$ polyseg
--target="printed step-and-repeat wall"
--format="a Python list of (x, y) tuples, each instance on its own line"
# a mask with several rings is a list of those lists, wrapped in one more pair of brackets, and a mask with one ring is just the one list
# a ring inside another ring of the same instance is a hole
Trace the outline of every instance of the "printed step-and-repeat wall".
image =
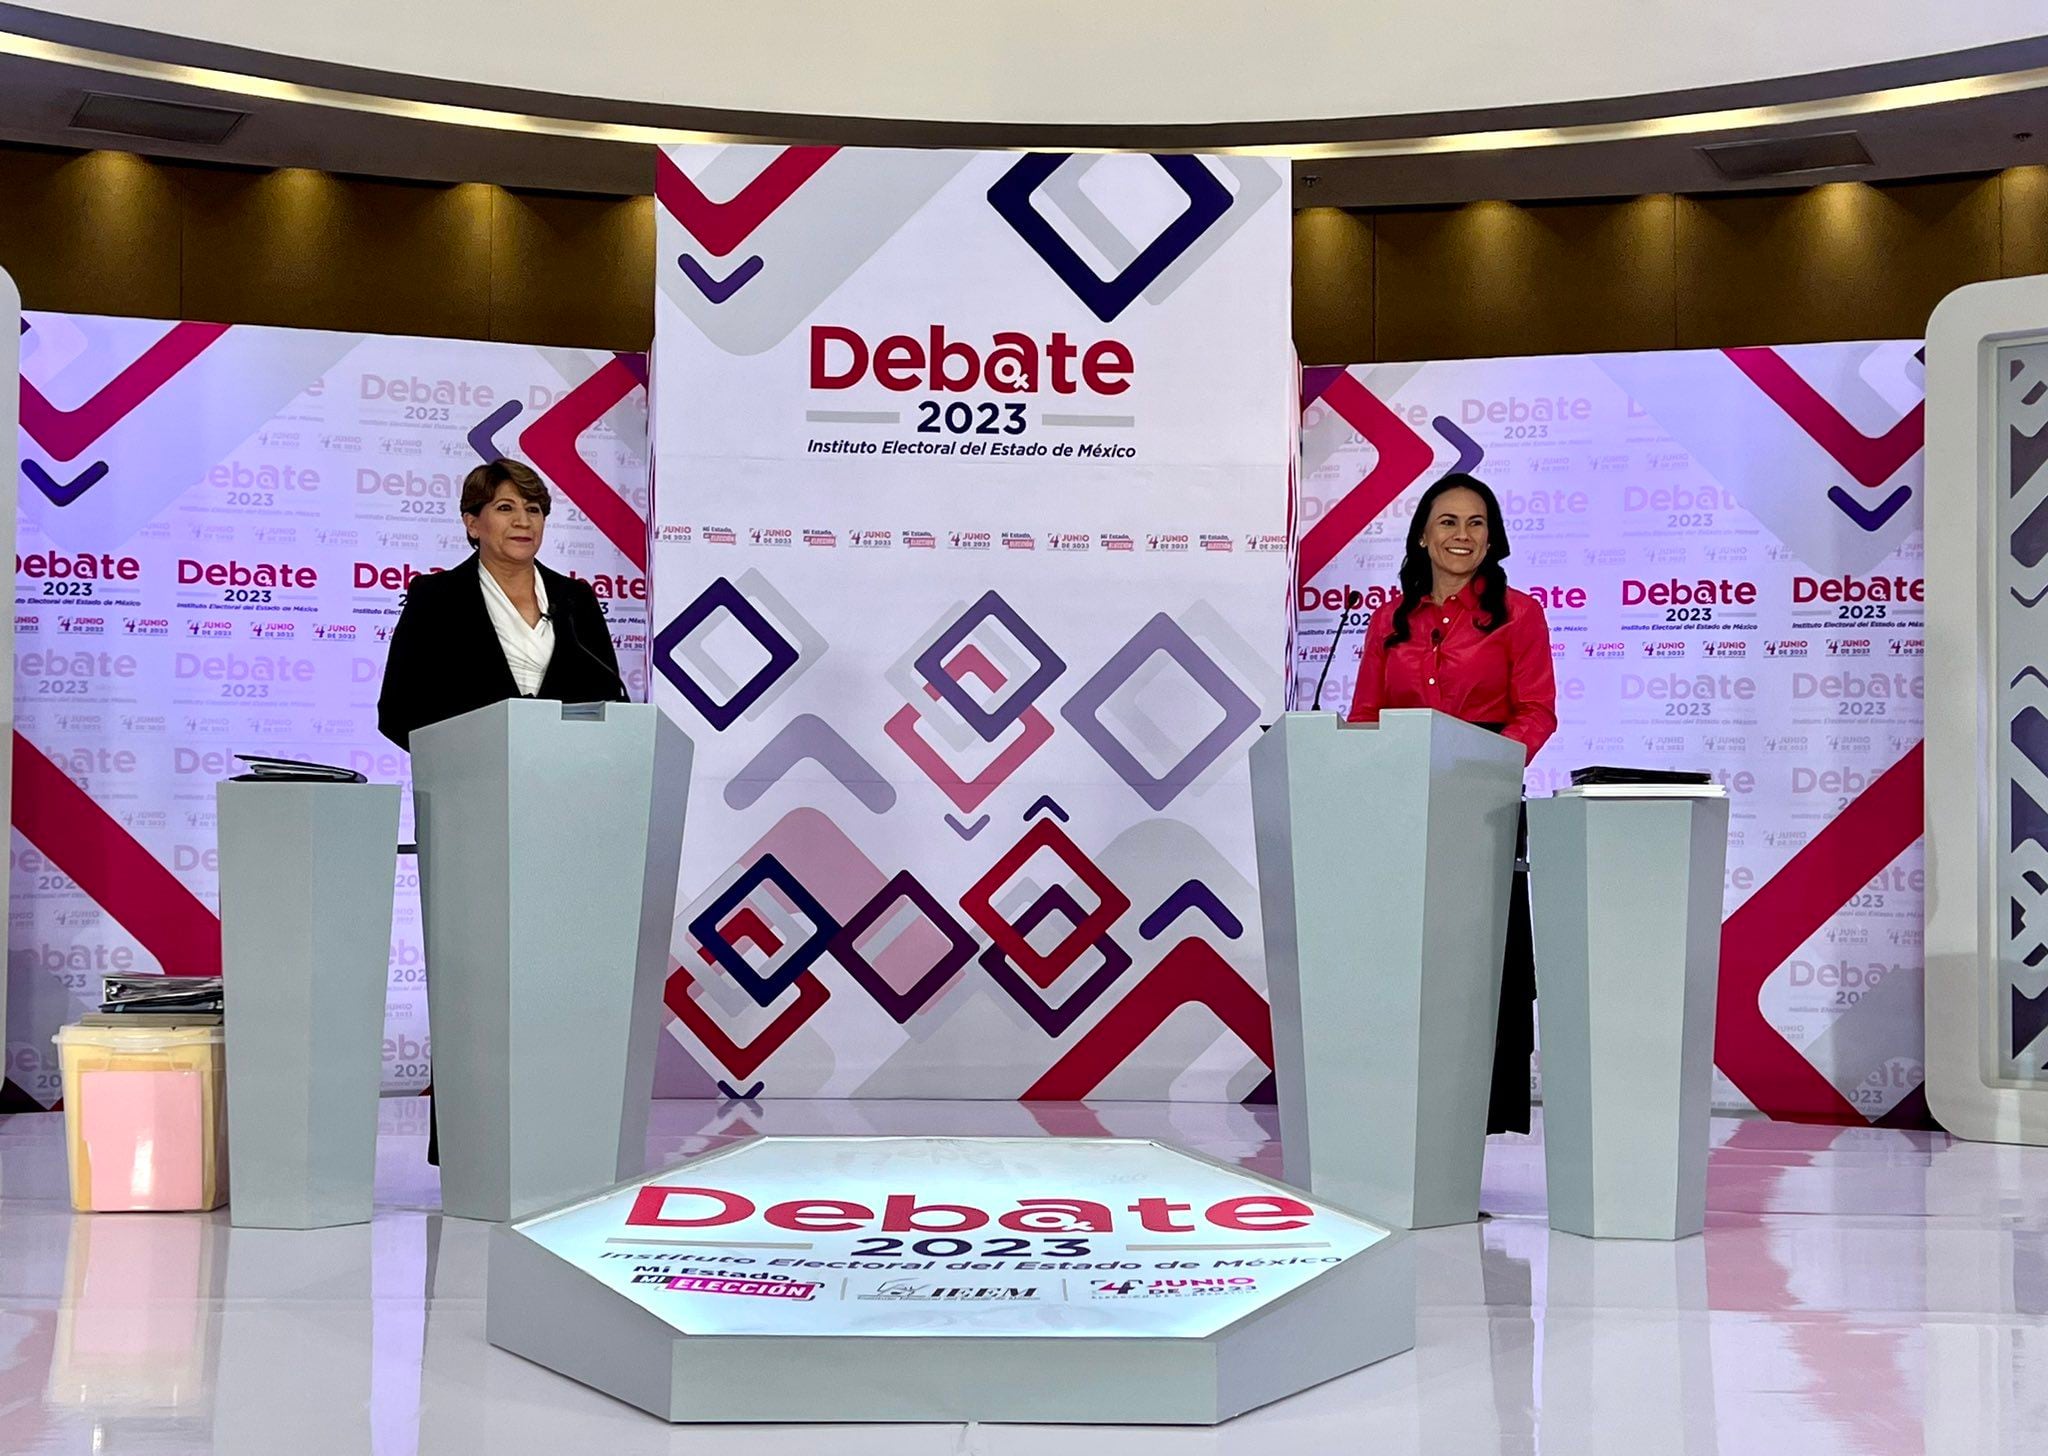
[[(534, 463), (555, 489), (544, 559), (594, 583), (633, 688), (645, 695), (646, 364), (636, 355), (474, 342), (31, 313), (23, 338), (16, 600), (14, 807), (6, 992), (11, 1005), (0, 1108), (52, 1104), (61, 1094), (51, 1034), (97, 1002), (100, 976), (113, 971), (218, 972), (214, 784), (235, 772), (237, 751), (344, 763), (379, 781), (407, 780), (408, 758), (375, 731), (386, 638), (411, 575), (455, 565), (468, 551), (456, 505), (463, 476), (483, 458), (508, 455)], [(430, 1048), (414, 866), (400, 860), (383, 1077), (390, 1091), (423, 1087)]]
[(1530, 793), (1551, 792), (1582, 764), (1710, 769), (1732, 798), (1716, 1056), (1719, 1101), (1781, 1116), (1845, 1121), (1924, 1120), (1922, 1081), (1922, 365), (1914, 341), (1310, 369), (1303, 384), (1299, 567), (1289, 700), (1306, 707), (1327, 661), (1323, 706), (1349, 704), (1363, 625), (1354, 620), (1330, 657), (1344, 603), (1366, 613), (1391, 588), (1417, 499), (1427, 482), (1453, 467), (1475, 472), (1500, 495), (1512, 552), (1509, 579), (1543, 602), (1553, 634), (1561, 728), (1529, 770)]
[(1283, 698), (1292, 412), (1287, 199), (1280, 165), (1251, 159), (748, 148), (675, 148), (658, 162), (654, 698), (697, 742), (667, 1003), (677, 1046), (657, 1085), (668, 1093), (1242, 1100), (1264, 1093), (1271, 1053), (1249, 805), (1248, 749)]
[[(1734, 798), (1718, 1054), (1724, 1100), (1806, 1118), (1913, 1120), (1920, 1108), (1920, 369), (1912, 342), (1309, 370), (1303, 382), (1292, 668), (1282, 686), (1286, 434), (1257, 427), (1285, 397), (1284, 257), (1260, 168), (1208, 158), (1202, 177), (1033, 163), (940, 153), (829, 164), (745, 217), (690, 197), (734, 196), (772, 165), (736, 152), (669, 159), (664, 172), (663, 365), (705, 400), (676, 406), (667, 478), (692, 482), (663, 506), (657, 695), (701, 746), (661, 1075), (664, 1090), (1217, 1097), (1260, 1096), (1265, 1033), (1243, 755), (1255, 722), (1310, 695), (1344, 600), (1368, 609), (1391, 583), (1413, 500), (1430, 477), (1463, 463), (1502, 493), (1518, 585), (1542, 595), (1556, 636), (1563, 727), (1529, 775), (1541, 792), (1587, 761), (1710, 767)], [(25, 332), (6, 1106), (56, 1100), (51, 1032), (83, 1009), (106, 971), (217, 967), (212, 789), (239, 749), (311, 757), (402, 780), (407, 762), (373, 728), (384, 641), (409, 575), (460, 560), (459, 478), (486, 454), (530, 459), (557, 489), (547, 559), (596, 583), (637, 695), (648, 650), (645, 363), (594, 351), (36, 314)], [(422, 1086), (430, 1043), (411, 865), (401, 864), (385, 1065), (391, 1090)], [(1191, 192), (1216, 214), (1163, 268), (1146, 235)], [(1358, 625), (1332, 663), (1325, 705), (1349, 701)], [(932, 303), (907, 321), (890, 298)]]

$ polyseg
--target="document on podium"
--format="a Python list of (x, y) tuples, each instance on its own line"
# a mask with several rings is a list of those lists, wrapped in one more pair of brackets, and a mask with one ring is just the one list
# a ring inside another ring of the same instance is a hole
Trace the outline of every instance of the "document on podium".
[(364, 774), (343, 767), (267, 756), (237, 753), (233, 756), (247, 766), (247, 771), (233, 777), (233, 782), (302, 782), (359, 784), (368, 782)]

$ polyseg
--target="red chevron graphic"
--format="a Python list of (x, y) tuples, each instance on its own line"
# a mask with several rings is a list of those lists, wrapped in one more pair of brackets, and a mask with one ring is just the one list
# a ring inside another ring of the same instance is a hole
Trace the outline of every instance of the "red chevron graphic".
[(1270, 1013), (1266, 1002), (1208, 943), (1192, 936), (1174, 946), (1112, 1009), (1031, 1086), (1018, 1100), (1076, 1101), (1086, 1097), (1179, 1008), (1192, 1002), (1206, 1006), (1260, 1059), (1270, 1067), (1273, 1059)]
[(530, 463), (546, 475), (643, 574), (648, 570), (647, 526), (641, 515), (585, 461), (576, 448), (579, 436), (644, 383), (624, 356), (615, 356), (528, 426), (518, 440)]
[(1843, 905), (1921, 835), (1923, 822), (1923, 745), (1917, 744), (1849, 804), (1723, 923), (1714, 1064), (1771, 1119), (1861, 1125), (1869, 1120), (1765, 1019), (1757, 1000), (1764, 982)]
[(1723, 350), (1732, 362), (1861, 485), (1872, 489), (1884, 483), (1922, 448), (1924, 441), (1924, 401), (1917, 404), (1883, 435), (1873, 438), (1862, 433), (1771, 348), (1756, 347)]
[(728, 201), (715, 204), (683, 173), (665, 150), (656, 153), (656, 196), (663, 207), (713, 256), (724, 257), (746, 239), (763, 221), (785, 203), (793, 193), (821, 169), (839, 149), (835, 146), (785, 148), (767, 167)]
[(20, 732), (13, 735), (13, 826), (135, 938), (169, 975), (220, 975), (221, 935), (218, 917), (102, 807)]
[(1379, 453), (1373, 469), (1299, 539), (1299, 582), (1308, 583), (1404, 490), (1431, 467), (1435, 450), (1348, 372), (1339, 372), (1318, 397), (1358, 430)]
[(58, 410), (25, 378), (20, 381), (20, 425), (57, 461), (73, 460), (201, 354), (231, 327), (225, 324), (182, 322), (175, 325), (88, 400), (74, 410)]

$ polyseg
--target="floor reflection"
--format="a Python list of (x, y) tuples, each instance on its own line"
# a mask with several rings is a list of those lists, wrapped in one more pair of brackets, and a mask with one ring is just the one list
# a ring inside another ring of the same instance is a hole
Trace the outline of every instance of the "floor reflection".
[[(674, 1428), (490, 1347), (484, 1337), (488, 1227), (438, 1215), (438, 1178), (424, 1163), (425, 1103), (406, 1098), (383, 1107), (377, 1219), (363, 1227), (307, 1232), (231, 1229), (225, 1215), (71, 1215), (65, 1198), (60, 1120), (37, 1114), (0, 1119), (0, 1450), (9, 1453), (375, 1453), (783, 1453), (1201, 1453), (1336, 1452), (1415, 1456), (1500, 1452), (1604, 1456), (2036, 1452), (2048, 1402), (2048, 1151), (1961, 1144), (1927, 1133), (1715, 1121), (1707, 1233), (1678, 1243), (1592, 1241), (1551, 1231), (1543, 1221), (1541, 1137), (1498, 1140), (1489, 1148), (1481, 1223), (1417, 1233), (1418, 1349), (1212, 1430), (998, 1427)], [(1156, 1138), (1263, 1171), (1278, 1169), (1272, 1108), (1152, 1104), (658, 1103), (649, 1129), (648, 1166), (661, 1167), (759, 1133), (985, 1133)]]

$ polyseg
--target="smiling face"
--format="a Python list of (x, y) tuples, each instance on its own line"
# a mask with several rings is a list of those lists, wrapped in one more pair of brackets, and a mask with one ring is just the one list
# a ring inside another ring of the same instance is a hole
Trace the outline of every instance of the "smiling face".
[(1484, 501), (1477, 493), (1463, 486), (1441, 492), (1433, 501), (1420, 538), (1440, 584), (1448, 582), (1451, 591), (1476, 574), (1487, 558), (1490, 543), (1488, 515)]
[(476, 539), (481, 557), (486, 565), (511, 566), (530, 565), (540, 550), (547, 515), (539, 502), (527, 500), (513, 484), (506, 482), (474, 513), (462, 516), (470, 535)]

